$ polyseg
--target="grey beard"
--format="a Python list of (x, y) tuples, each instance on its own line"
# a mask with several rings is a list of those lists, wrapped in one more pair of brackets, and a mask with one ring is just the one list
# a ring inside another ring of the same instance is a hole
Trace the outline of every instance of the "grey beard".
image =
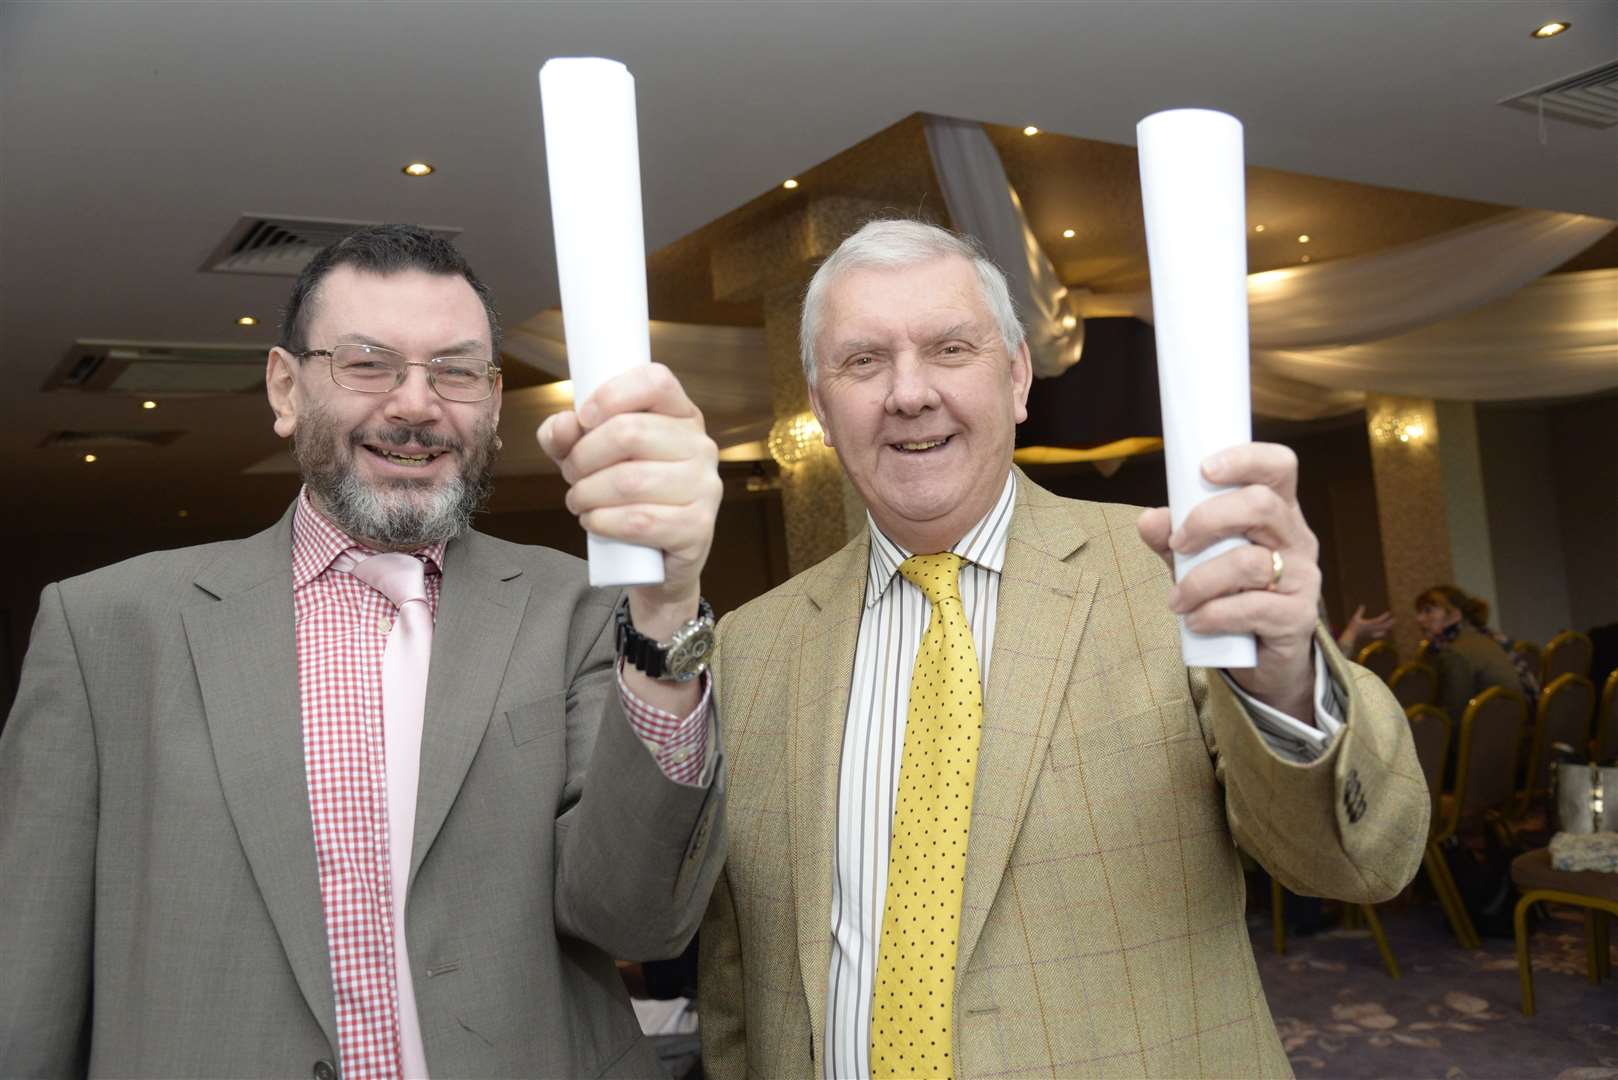
[[(480, 423), (459, 471), (437, 490), (426, 480), (402, 480), (380, 485), (368, 484), (338, 452), (338, 433), (324, 410), (308, 414), (292, 449), (317, 505), (331, 521), (351, 537), (385, 550), (410, 550), (455, 537), (469, 528), (472, 518), (485, 504), (492, 488), (492, 470), (496, 447), (493, 423)], [(350, 454), (363, 453), (362, 441), (377, 445), (416, 445), (460, 450), (460, 446), (427, 429), (390, 428), (374, 433), (356, 433), (348, 439)]]

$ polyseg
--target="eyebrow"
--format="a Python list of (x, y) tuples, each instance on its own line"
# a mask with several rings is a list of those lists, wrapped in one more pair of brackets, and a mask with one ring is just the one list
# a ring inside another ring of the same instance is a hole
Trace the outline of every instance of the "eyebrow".
[[(437, 357), (448, 356), (465, 356), (488, 347), (485, 341), (478, 339), (464, 339), (434, 350), (433, 355)], [(345, 343), (363, 344), (396, 352), (402, 352), (398, 347), (383, 341), (358, 333), (348, 333), (341, 336)]]

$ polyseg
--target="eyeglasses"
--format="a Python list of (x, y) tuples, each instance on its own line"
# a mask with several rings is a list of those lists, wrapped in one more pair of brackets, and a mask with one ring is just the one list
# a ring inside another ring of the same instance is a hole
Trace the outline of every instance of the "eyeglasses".
[(326, 349), (307, 350), (294, 355), (300, 360), (320, 356), (329, 358), (332, 378), (338, 386), (356, 392), (372, 394), (389, 393), (403, 384), (412, 365), (426, 368), (429, 386), (441, 397), (452, 402), (473, 403), (489, 399), (501, 368), (478, 357), (438, 357), (423, 361), (410, 360), (395, 351), (372, 345), (349, 343)]

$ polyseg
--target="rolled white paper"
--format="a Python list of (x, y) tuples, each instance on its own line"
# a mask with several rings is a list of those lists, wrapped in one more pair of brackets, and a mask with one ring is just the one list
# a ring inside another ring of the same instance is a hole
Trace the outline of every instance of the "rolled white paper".
[[(560, 58), (547, 61), (538, 72), (554, 233), (569, 367), (577, 403), (586, 400), (601, 384), (629, 368), (650, 362), (644, 243), (633, 76), (621, 62), (597, 58)], [(592, 586), (652, 584), (664, 581), (663, 553), (656, 548), (588, 536), (589, 575)]]
[[(1170, 509), (1175, 528), (1199, 502), (1226, 489), (1208, 483), (1199, 471), (1203, 461), (1217, 451), (1251, 441), (1243, 139), (1240, 121), (1215, 111), (1187, 109), (1153, 113), (1136, 126), (1149, 259)], [(1252, 635), (1196, 633), (1180, 619), (1184, 662), (1194, 666), (1240, 668), (1256, 666), (1256, 643)], [(1249, 542), (1232, 537), (1190, 557), (1175, 555), (1175, 580), (1206, 560)]]

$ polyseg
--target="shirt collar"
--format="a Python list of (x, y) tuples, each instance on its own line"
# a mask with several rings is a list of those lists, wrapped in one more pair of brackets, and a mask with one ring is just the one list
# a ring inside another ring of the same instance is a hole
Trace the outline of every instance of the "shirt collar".
[[(293, 521), (293, 587), (296, 591), (323, 574), (340, 555), (351, 550), (367, 556), (378, 553), (357, 542), (335, 525), (314, 507), (306, 485), (299, 493)], [(437, 541), (409, 553), (423, 560), (427, 574), (441, 573), (446, 542)]]
[[(948, 550), (970, 562), (996, 573), (1002, 572), (1016, 490), (1015, 475), (1008, 471), (1005, 485), (995, 505)], [(912, 554), (886, 536), (867, 511), (869, 533), (871, 537), (865, 603), (867, 607), (874, 605), (887, 590), (902, 563)]]

